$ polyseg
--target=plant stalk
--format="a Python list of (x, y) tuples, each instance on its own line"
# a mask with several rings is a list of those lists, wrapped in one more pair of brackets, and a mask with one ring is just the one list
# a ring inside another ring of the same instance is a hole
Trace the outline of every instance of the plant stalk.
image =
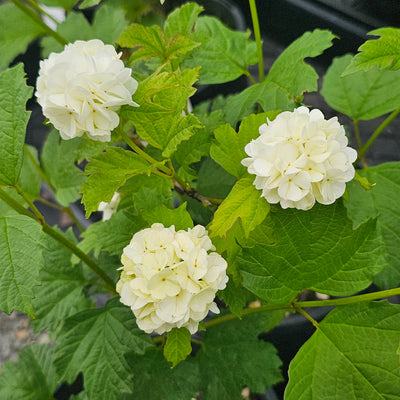
[(227, 322), (231, 320), (238, 319), (244, 316), (273, 310), (289, 310), (294, 309), (300, 313), (300, 309), (319, 307), (327, 307), (347, 305), (359, 303), (367, 301), (377, 300), (394, 296), (400, 295), (400, 288), (386, 290), (360, 295), (352, 296), (344, 298), (333, 299), (327, 300), (307, 301), (287, 303), (277, 304), (268, 304), (255, 308), (248, 308), (243, 310), (241, 316), (234, 314), (228, 314), (212, 319), (204, 324), (205, 328), (208, 328), (212, 326)]
[(27, 0), (28, 3), (39, 13), (44, 15), (50, 19), (55, 23), (58, 25), (59, 23), (53, 16), (48, 13), (41, 7), (39, 5), (35, 0)]
[(263, 53), (261, 36), (257, 9), (255, 0), (249, 0), (251, 14), (256, 45), (258, 61), (259, 75), (259, 82), (263, 82), (265, 78), (264, 73), (264, 68)]
[[(89, 267), (89, 268), (103, 280), (112, 294), (116, 294), (115, 285), (111, 278), (108, 277), (101, 268), (97, 265), (95, 261), (88, 256), (72, 242), (64, 236), (44, 222), (42, 226), (43, 231), (65, 247), (67, 248)], [(2, 189), (0, 187), (0, 199), (2, 200), (12, 208), (20, 214), (27, 216), (41, 223), (38, 217), (26, 209), (14, 199), (10, 196)]]
[(358, 160), (360, 160), (362, 164), (365, 169), (368, 167), (365, 160), (364, 156), (360, 154), (360, 150), (361, 150), (363, 146), (362, 145), (360, 131), (359, 127), (358, 120), (353, 120), (354, 130), (357, 144), (358, 150)]
[(363, 157), (367, 151), (376, 139), (382, 132), (396, 117), (400, 112), (400, 107), (399, 107), (393, 111), (379, 126), (372, 135), (365, 145), (360, 149), (359, 154), (359, 158)]
[(43, 22), (39, 15), (36, 12), (21, 1), (19, 0), (11, 0), (13, 4), (17, 7), (27, 15), (38, 25), (43, 29), (43, 31), (56, 40), (61, 44), (64, 45), (68, 44), (68, 41), (57, 32), (53, 30)]

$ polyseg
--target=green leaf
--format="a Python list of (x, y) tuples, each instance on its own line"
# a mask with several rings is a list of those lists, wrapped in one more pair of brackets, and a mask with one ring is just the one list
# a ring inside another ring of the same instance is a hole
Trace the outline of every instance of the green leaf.
[(400, 72), (385, 70), (381, 70), (376, 67), (365, 72), (361, 71), (349, 75), (341, 76), (352, 59), (351, 55), (335, 58), (325, 76), (321, 92), (327, 102), (332, 108), (345, 114), (356, 120), (367, 120), (375, 118), (392, 111), (400, 105)]
[(376, 66), (383, 68), (388, 68), (392, 70), (396, 70), (400, 69), (400, 28), (385, 27), (370, 31), (367, 35), (380, 36), (380, 39), (368, 40), (357, 49), (360, 51), (353, 59), (351, 63), (344, 72), (345, 75), (360, 71), (366, 71)]
[(174, 155), (175, 159), (181, 166), (178, 173), (181, 175), (187, 171), (191, 174), (191, 178), (186, 180), (191, 180), (195, 178), (195, 173), (189, 166), (194, 163), (200, 161), (203, 156), (208, 156), (210, 149), (212, 133), (218, 126), (224, 123), (223, 115), (221, 109), (207, 114), (197, 115), (201, 123), (204, 127), (201, 129), (197, 129), (194, 135), (187, 140), (182, 142), (178, 145), (177, 150)]
[(92, 158), (91, 162), (85, 167), (85, 173), (88, 177), (82, 186), (83, 197), (82, 201), (85, 205), (86, 211), (86, 217), (89, 217), (92, 212), (97, 210), (98, 206), (101, 201), (110, 202), (114, 193), (118, 190), (118, 188), (124, 185), (128, 178), (141, 174), (149, 174), (151, 171), (151, 165), (136, 154), (130, 151), (125, 150), (121, 148), (111, 147), (104, 153)]
[(270, 209), (270, 205), (265, 199), (260, 197), (260, 192), (252, 185), (252, 178), (243, 178), (237, 182), (228, 196), (215, 212), (213, 221), (210, 226), (211, 236), (226, 236), (227, 231), (231, 228), (237, 219), (240, 218), (244, 229), (245, 236), (248, 237), (251, 231), (265, 219)]
[(123, 109), (123, 114), (126, 119), (133, 121), (139, 136), (156, 148), (163, 150), (162, 157), (170, 157), (175, 151), (177, 147), (181, 142), (190, 138), (201, 125), (197, 118), (191, 114), (187, 115), (181, 115), (182, 111), (186, 106), (188, 97), (196, 91), (192, 86), (197, 79), (198, 71), (196, 70), (187, 69), (182, 72), (176, 72), (172, 73), (164, 72), (152, 75), (140, 83), (133, 99), (141, 106), (134, 109), (131, 107)]
[(76, 151), (77, 162), (80, 163), (85, 160), (90, 161), (93, 157), (97, 155), (101, 152), (107, 147), (108, 143), (92, 140), (88, 140), (85, 138), (77, 138), (73, 139), (79, 142)]
[(185, 360), (192, 350), (191, 341), (191, 336), (189, 331), (185, 328), (173, 328), (167, 335), (167, 340), (163, 350), (165, 359), (172, 363), (172, 367), (176, 367), (179, 363)]
[(147, 210), (143, 212), (143, 217), (150, 225), (154, 223), (162, 223), (166, 227), (174, 225), (176, 230), (186, 230), (189, 228), (193, 228), (193, 223), (192, 219), (186, 209), (186, 203), (184, 203), (177, 208), (173, 209), (168, 208), (164, 205), (159, 205), (153, 209)]
[(361, 176), (366, 178), (376, 185), (370, 190), (365, 190), (356, 182), (352, 182), (348, 185), (349, 203), (345, 202), (348, 212), (349, 217), (353, 220), (355, 226), (357, 226), (369, 218), (377, 217), (377, 229), (383, 239), (384, 245), (384, 256), (386, 263), (384, 270), (376, 276), (375, 281), (380, 287), (396, 287), (400, 281), (400, 255), (398, 250), (399, 246), (400, 230), (400, 212), (394, 199), (400, 196), (400, 163), (397, 162), (383, 164), (363, 170), (358, 171)]
[(44, 33), (43, 29), (21, 10), (11, 3), (0, 4), (0, 26), (2, 27), (0, 31), (0, 70), (5, 69), (14, 59), (18, 55), (25, 52), (30, 42), (39, 36)]
[(224, 199), (229, 193), (237, 180), (233, 176), (228, 173), (214, 161), (210, 158), (207, 158), (202, 161), (201, 166), (198, 172), (197, 181), (197, 191), (202, 195), (214, 198)]
[[(33, 146), (27, 145), (24, 149), (23, 161), (21, 171), (17, 183), (19, 187), (29, 199), (33, 200), (39, 197), (41, 186), (42, 179), (35, 165), (39, 165), (38, 156), (38, 152)], [(33, 160), (35, 160), (35, 164), (34, 164)]]
[(332, 40), (337, 37), (327, 30), (316, 29), (311, 32), (306, 32), (285, 49), (273, 64), (267, 76), (266, 80), (273, 83), (286, 90), (291, 97), (300, 97), (305, 91), (312, 92), (318, 89), (317, 83), (318, 75), (312, 67), (304, 62), (304, 58), (315, 57), (321, 54), (326, 49), (332, 46)]
[(195, 24), (197, 20), (198, 16), (204, 9), (204, 8), (196, 3), (193, 2), (185, 4), (179, 8), (177, 8), (169, 14), (165, 22), (164, 27), (165, 34), (168, 39), (172, 37), (177, 34), (185, 36), (190, 36), (193, 30)]
[(160, 176), (152, 174), (153, 175), (138, 175), (131, 178), (125, 184), (119, 191), (122, 197), (121, 201), (119, 205), (119, 209), (134, 207), (135, 211), (140, 214), (144, 209), (151, 209), (161, 204), (172, 207), (172, 194), (173, 184), (172, 179), (166, 179)]
[(234, 279), (229, 279), (226, 287), (223, 291), (221, 296), (225, 301), (226, 305), (228, 306), (232, 313), (233, 313), (239, 317), (242, 315), (242, 311), (246, 305), (249, 298), (249, 293), (254, 297), (254, 295), (240, 285), (236, 285)]
[(255, 112), (255, 104), (258, 103), (264, 111), (280, 110), (281, 111), (292, 111), (294, 107), (294, 102), (285, 88), (283, 88), (272, 82), (265, 80), (264, 82), (253, 85), (247, 88), (239, 94), (230, 96), (227, 98), (226, 105), (224, 109), (226, 122), (230, 123), (233, 126), (245, 116)]
[(34, 287), (40, 283), (39, 278), (39, 269), (43, 263), (41, 241), (43, 237), (41, 229), (41, 225), (29, 217), (20, 215), (0, 217), (0, 309), (9, 314), (15, 309), (34, 317), (31, 301), (35, 294)]
[(399, 344), (400, 326), (400, 307), (386, 302), (371, 302), (340, 307), (334, 310), (319, 324), (319, 328), (299, 351), (291, 363), (289, 369), (289, 383), (285, 392), (285, 400), (339, 399), (356, 400), (400, 399), (399, 357), (396, 353)]
[(217, 18), (208, 16), (198, 17), (195, 27), (195, 31), (191, 38), (202, 45), (192, 52), (183, 66), (193, 68), (201, 65), (199, 84), (213, 84), (222, 83), (234, 80), (243, 74), (248, 71), (248, 66), (256, 63), (257, 59), (256, 46), (255, 42), (249, 39), (250, 32), (242, 32), (234, 31), (224, 26)]
[(56, 199), (61, 205), (66, 206), (80, 198), (79, 190), (85, 179), (82, 171), (76, 166), (77, 152), (77, 148), (80, 142), (79, 140), (62, 140), (57, 131), (53, 130), (47, 138), (42, 150), (41, 161), (44, 172), (50, 182), (56, 189)]
[[(99, 39), (108, 44), (114, 44), (128, 23), (122, 8), (103, 5), (95, 12), (92, 25), (89, 23), (82, 13), (78, 13), (73, 11), (69, 13), (65, 21), (58, 25), (58, 33), (72, 43), (78, 40), (84, 40)], [(43, 56), (46, 57), (52, 52), (61, 52), (64, 48), (64, 46), (51, 37), (46, 37), (42, 40), (43, 52)]]
[(96, 222), (88, 227), (85, 232), (82, 233), (83, 240), (79, 243), (79, 248), (87, 253), (92, 250), (94, 250), (95, 257), (98, 257), (101, 251), (105, 251), (113, 255), (121, 255), (124, 247), (128, 245), (134, 234), (148, 225), (140, 216), (135, 216), (127, 210), (122, 210), (113, 215), (109, 220)]
[(119, 394), (131, 391), (130, 383), (131, 373), (123, 354), (129, 351), (135, 351), (141, 355), (151, 342), (150, 337), (137, 328), (134, 316), (129, 308), (122, 305), (116, 297), (107, 302), (105, 308), (93, 309), (81, 312), (67, 319), (57, 339), (57, 353), (58, 357), (55, 362), (57, 369), (68, 382), (73, 381), (79, 373), (83, 371), (86, 392), (90, 399), (105, 400), (112, 400), (117, 399)]
[(145, 354), (140, 356), (130, 353), (126, 357), (134, 376), (133, 385), (133, 395), (122, 397), (123, 400), (143, 399), (150, 400), (170, 399), (177, 400), (187, 400), (195, 397), (198, 390), (199, 382), (199, 376), (198, 365), (192, 362), (185, 361), (173, 369), (163, 356), (161, 349), (153, 347), (147, 350)]
[(271, 312), (260, 315), (243, 317), (241, 321), (235, 320), (222, 324), (208, 327), (205, 333), (203, 343), (195, 358), (200, 367), (201, 377), (201, 392), (206, 400), (226, 400), (239, 399), (243, 387), (248, 387), (255, 393), (263, 393), (266, 387), (270, 387), (281, 380), (280, 368), (281, 362), (273, 345), (258, 339), (258, 335), (263, 331), (268, 331), (280, 322), (284, 314), (280, 312)]
[[(35, 318), (32, 322), (36, 332), (49, 329), (51, 333), (56, 333), (62, 323), (68, 317), (91, 306), (91, 302), (85, 298), (82, 291), (85, 284), (84, 276), (80, 265), (73, 266), (70, 260), (72, 252), (47, 235), (43, 243), (43, 258), (45, 262), (40, 271), (40, 275), (41, 285), (35, 288), (35, 297), (32, 303), (35, 313)], [(71, 229), (66, 234), (67, 238), (74, 243), (77, 242)]]
[(95, 6), (99, 4), (102, 0), (85, 0), (79, 5), (79, 9), (83, 9)]
[(329, 206), (316, 204), (309, 212), (292, 209), (283, 210), (277, 207), (270, 214), (268, 223), (274, 228), (276, 244), (272, 245), (258, 244), (251, 248), (243, 249), (243, 255), (238, 258), (243, 280), (243, 285), (261, 298), (274, 303), (290, 301), (303, 289), (309, 289), (336, 296), (350, 295), (369, 286), (375, 276), (383, 267), (382, 251), (383, 243), (376, 230), (376, 220), (368, 220), (354, 231), (341, 200)]
[(0, 376), (0, 398), (10, 400), (48, 400), (53, 398), (54, 391), (58, 382), (55, 368), (53, 364), (54, 355), (53, 350), (50, 346), (42, 344), (33, 344), (23, 348), (19, 353), (19, 362), (7, 361), (2, 365), (2, 372)]
[(69, 10), (77, 3), (77, 0), (41, 0), (41, 3), (49, 7), (60, 7)]
[(123, 47), (133, 48), (140, 47), (130, 56), (130, 62), (133, 63), (140, 60), (145, 60), (154, 57), (159, 57), (163, 63), (170, 61), (177, 57), (178, 55), (186, 53), (199, 45), (183, 35), (175, 35), (167, 41), (163, 31), (157, 24), (149, 27), (139, 24), (132, 24), (125, 29), (118, 40), (118, 44)]
[(229, 173), (239, 179), (248, 175), (247, 170), (241, 163), (244, 158), (248, 157), (244, 149), (249, 142), (259, 136), (259, 127), (267, 121), (267, 117), (273, 120), (276, 115), (276, 112), (269, 113), (253, 114), (243, 119), (238, 133), (228, 124), (221, 126), (215, 130), (214, 134), (217, 141), (212, 143), (210, 150), (211, 157), (223, 167)]
[(27, 86), (23, 64), (19, 64), (0, 73), (0, 119), (1, 123), (0, 130), (0, 186), (16, 185), (23, 162), (23, 148), (27, 124), (30, 114), (25, 108), (27, 100), (32, 96), (32, 88)]

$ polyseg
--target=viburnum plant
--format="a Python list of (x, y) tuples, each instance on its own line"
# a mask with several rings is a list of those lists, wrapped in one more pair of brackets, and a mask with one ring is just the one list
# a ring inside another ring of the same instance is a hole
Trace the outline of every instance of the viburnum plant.
[[(321, 93), (329, 106), (353, 119), (355, 138), (350, 138), (336, 117), (330, 118), (302, 103), (304, 93), (317, 91), (317, 73), (304, 59), (318, 56), (338, 39), (328, 30), (308, 31), (284, 50), (265, 77), (259, 25), (255, 0), (249, 1), (254, 33), (233, 31), (214, 16), (204, 15), (202, 6), (192, 1), (172, 11), (160, 25), (130, 24), (133, 3), (142, 11), (151, 6), (145, 2), (83, 0), (81, 8), (97, 5), (91, 24), (75, 6), (75, 0), (42, 0), (44, 4), (67, 8), (67, 18), (53, 30), (40, 19), (48, 13), (35, 1), (12, 0), (1, 5), (0, 76), (0, 308), (8, 314), (16, 309), (30, 316), (35, 332), (47, 330), (52, 343), (27, 345), (20, 353), (18, 362), (5, 362), (0, 377), (0, 399), (51, 400), (59, 383), (74, 381), (81, 373), (84, 389), (75, 399), (226, 400), (239, 399), (245, 387), (258, 394), (282, 380), (281, 362), (273, 345), (258, 338), (295, 313), (301, 313), (316, 329), (290, 364), (285, 400), (312, 399), (400, 399), (400, 306), (383, 299), (400, 294), (400, 211), (400, 162), (390, 162), (368, 168), (365, 156), (376, 139), (400, 111), (400, 29), (383, 28), (370, 33), (381, 38), (366, 41), (356, 56), (347, 55), (336, 58), (324, 77)], [(24, 143), (29, 115), (25, 105), (33, 94), (52, 129), (40, 151)], [(6, 68), (29, 43), (40, 36), (43, 55), (35, 88), (27, 86), (22, 63)], [(232, 82), (245, 74), (250, 85), (242, 91), (225, 96), (220, 95), (192, 107), (190, 101), (198, 86)], [(39, 209), (43, 202), (70, 215), (76, 225), (65, 232), (48, 224)], [(81, 201), (88, 219), (95, 211), (103, 211), (103, 219), (84, 229), (69, 205)], [(359, 122), (389, 114), (365, 144), (360, 139)], [(310, 314), (313, 308), (332, 306), (324, 319), (316, 321)], [(303, 300), (304, 292), (328, 294), (329, 299)], [(54, 192), (54, 202), (41, 197), (41, 186)], [(104, 306), (95, 303), (99, 293), (108, 299)], [(249, 66), (258, 64), (258, 77), (253, 77)]]

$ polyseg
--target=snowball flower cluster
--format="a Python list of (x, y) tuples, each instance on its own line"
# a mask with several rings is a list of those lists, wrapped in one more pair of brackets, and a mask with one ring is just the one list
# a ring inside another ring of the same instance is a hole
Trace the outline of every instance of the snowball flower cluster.
[(305, 107), (300, 107), (291, 112), (282, 112), (272, 122), (267, 119), (267, 123), (260, 126), (259, 130), (260, 136), (246, 145), (245, 150), (249, 157), (242, 160), (242, 164), (248, 168), (248, 173), (257, 175), (254, 181), (255, 188), (262, 190), (262, 195), (270, 203), (280, 203), (283, 208), (294, 208), (305, 210), (312, 208), (316, 201), (326, 205), (333, 203), (336, 199), (342, 196), (345, 190), (345, 183), (353, 179), (355, 172), (352, 163), (357, 159), (357, 152), (349, 147), (343, 126), (340, 125), (336, 117), (326, 120), (320, 110), (315, 109), (310, 111)]
[(94, 39), (89, 41), (76, 41), (75, 43), (66, 45), (64, 50), (60, 53), (51, 53), (48, 59), (41, 61), (37, 86), (36, 95), (45, 115), (59, 132), (63, 140), (81, 136), (86, 132), (89, 138), (103, 142), (111, 140), (111, 131), (119, 125), (119, 117), (116, 112), (122, 105), (138, 106), (132, 100), (132, 94), (136, 91), (138, 83), (131, 75), (131, 68), (125, 68), (123, 63), (120, 59), (121, 53), (117, 54), (113, 46), (104, 44), (101, 40)]
[(121, 296), (121, 302), (131, 308), (136, 318), (138, 326), (147, 333), (155, 332), (159, 334), (170, 331), (174, 327), (186, 327), (192, 335), (197, 331), (199, 322), (204, 319), (209, 310), (215, 313), (219, 313), (218, 307), (213, 301), (217, 291), (225, 288), (228, 280), (226, 273), (227, 263), (220, 255), (208, 250), (215, 250), (205, 228), (199, 225), (187, 231), (180, 230), (176, 232), (174, 226), (167, 228), (159, 223), (155, 223), (151, 227), (138, 232), (133, 237), (129, 245), (124, 248), (121, 260), (123, 265), (120, 279), (117, 285), (117, 291)]
[(115, 192), (110, 202), (103, 202), (103, 201), (99, 203), (98, 210), (99, 211), (103, 212), (102, 221), (105, 221), (110, 219), (113, 214), (117, 211), (121, 198), (120, 194), (117, 192)]

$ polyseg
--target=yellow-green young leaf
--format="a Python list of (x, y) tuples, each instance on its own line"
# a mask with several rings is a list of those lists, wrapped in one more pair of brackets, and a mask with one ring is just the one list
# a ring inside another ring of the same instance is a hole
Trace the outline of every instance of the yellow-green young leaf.
[(368, 120), (378, 117), (395, 109), (400, 105), (400, 71), (382, 70), (377, 67), (372, 68), (367, 71), (359, 71), (349, 75), (341, 76), (352, 59), (352, 55), (346, 55), (335, 59), (325, 75), (321, 92), (327, 102), (332, 108), (345, 114), (356, 120)]
[(356, 170), (354, 180), (358, 182), (365, 190), (371, 190), (376, 184), (377, 183), (372, 183), (365, 177), (360, 175), (358, 171), (359, 170)]
[(55, 187), (57, 200), (61, 205), (66, 206), (80, 198), (79, 192), (81, 185), (85, 179), (83, 173), (76, 165), (76, 160), (78, 156), (77, 151), (81, 139), (62, 140), (57, 131), (53, 130), (46, 139), (41, 156), (42, 167), (51, 184)]
[(138, 24), (132, 24), (126, 28), (119, 38), (118, 43), (121, 47), (135, 48), (140, 47), (130, 57), (130, 62), (135, 62), (141, 60), (145, 60), (154, 57), (159, 57), (163, 63), (171, 60), (181, 54), (186, 53), (199, 45), (183, 35), (175, 35), (168, 40), (166, 40), (163, 30), (157, 25), (148, 27)]
[(189, 331), (185, 328), (173, 328), (167, 335), (167, 340), (163, 350), (165, 359), (172, 363), (172, 367), (174, 367), (182, 361), (184, 361), (191, 352), (192, 348), (191, 343), (191, 336)]
[(261, 298), (274, 303), (290, 302), (302, 289), (309, 289), (335, 296), (351, 295), (369, 286), (377, 273), (381, 271), (385, 264), (382, 256), (383, 246), (382, 239), (376, 229), (376, 220), (369, 220), (354, 230), (341, 200), (330, 206), (316, 204), (311, 210), (304, 211), (274, 207), (266, 221), (273, 228), (275, 244), (257, 244), (253, 247), (244, 249), (238, 260), (244, 286)]
[(334, 310), (319, 324), (319, 328), (307, 342), (301, 348), (291, 363), (289, 369), (289, 382), (285, 392), (285, 400), (317, 400), (328, 399), (365, 400), (400, 400), (400, 392), (399, 357), (396, 353), (399, 345), (400, 325), (400, 307), (383, 301), (342, 306)]
[(259, 127), (263, 124), (267, 122), (267, 118), (273, 120), (278, 112), (269, 112), (271, 113), (253, 114), (243, 119), (238, 133), (228, 124), (219, 127), (213, 132), (217, 141), (211, 144), (210, 153), (211, 157), (225, 169), (229, 173), (239, 179), (247, 175), (247, 169), (241, 163), (242, 160), (247, 157), (244, 148), (251, 140), (257, 138), (259, 135)]
[(165, 34), (168, 40), (175, 35), (178, 34), (185, 36), (189, 36), (192, 34), (193, 28), (197, 20), (198, 16), (204, 9), (204, 8), (196, 3), (192, 2), (191, 3), (187, 3), (171, 12), (168, 16), (165, 22), (164, 27)]
[(383, 68), (388, 68), (392, 70), (396, 70), (400, 69), (400, 29), (389, 27), (375, 29), (367, 34), (380, 37), (379, 39), (369, 40), (359, 47), (359, 53), (352, 60), (350, 65), (344, 70), (344, 76), (361, 70), (365, 71), (376, 66)]
[(92, 212), (97, 210), (98, 206), (101, 201), (110, 202), (114, 193), (120, 187), (124, 185), (127, 179), (133, 176), (143, 174), (150, 174), (151, 170), (151, 165), (136, 154), (130, 151), (125, 150), (121, 148), (111, 147), (105, 152), (93, 158), (91, 162), (86, 165), (85, 173), (89, 176), (82, 186), (82, 190), (83, 196), (82, 201), (85, 205), (87, 218)]
[(193, 223), (192, 219), (186, 209), (186, 203), (184, 203), (177, 208), (173, 209), (168, 208), (162, 204), (152, 209), (143, 212), (143, 217), (150, 225), (154, 223), (162, 223), (165, 227), (169, 227), (174, 225), (176, 230), (186, 230), (189, 228), (193, 228)]
[(52, 399), (54, 391), (58, 382), (58, 376), (53, 363), (54, 359), (54, 349), (48, 345), (40, 344), (33, 344), (23, 348), (19, 353), (18, 358), (18, 362), (6, 361), (2, 366), (2, 372), (0, 376), (0, 398), (10, 400), (41, 400)]
[(377, 228), (383, 238), (384, 244), (384, 256), (386, 263), (384, 270), (375, 277), (375, 281), (381, 288), (390, 287), (396, 287), (400, 282), (400, 211), (396, 200), (400, 195), (400, 162), (392, 162), (383, 164), (358, 171), (360, 176), (375, 184), (373, 188), (367, 191), (356, 182), (352, 182), (348, 184), (349, 202), (345, 202), (349, 217), (353, 220), (354, 225), (357, 226), (365, 221), (369, 218), (377, 217)]
[(12, 215), (0, 218), (0, 309), (9, 314), (15, 309), (34, 317), (31, 301), (35, 294), (34, 287), (40, 283), (39, 278), (39, 269), (43, 263), (41, 242), (43, 238), (43, 234), (41, 230), (41, 225), (34, 220), (26, 216), (18, 215)]
[(0, 24), (1, 28), (0, 33), (0, 70), (5, 69), (13, 60), (18, 54), (25, 52), (29, 43), (39, 36), (44, 33), (43, 29), (21, 10), (11, 3), (0, 4)]
[(89, 398), (99, 400), (116, 400), (120, 394), (131, 392), (132, 372), (123, 355), (130, 350), (138, 354), (143, 354), (146, 348), (151, 345), (150, 336), (141, 331), (136, 325), (135, 319), (130, 308), (122, 305), (117, 297), (109, 300), (104, 308), (99, 308), (83, 311), (66, 319), (57, 339), (57, 358), (55, 363), (58, 371), (62, 374), (61, 380), (73, 381), (80, 372), (84, 374), (85, 390)]
[(32, 88), (27, 86), (23, 64), (19, 64), (0, 73), (0, 161), (0, 186), (12, 186), (17, 183), (22, 165), (24, 152), (23, 148), (26, 130), (26, 126), (31, 112), (26, 111), (26, 103), (32, 94)]
[(156, 148), (163, 150), (163, 157), (170, 157), (175, 151), (177, 147), (181, 142), (190, 138), (201, 125), (197, 118), (191, 114), (182, 116), (182, 111), (186, 106), (188, 97), (194, 94), (195, 90), (192, 86), (197, 79), (198, 73), (196, 69), (187, 69), (182, 72), (177, 72), (171, 73), (165, 72), (152, 75), (140, 84), (137, 91), (134, 96), (134, 100), (141, 106), (134, 109), (131, 107), (123, 109), (123, 116), (133, 122), (136, 128), (138, 135)]
[(193, 68), (201, 66), (199, 83), (204, 84), (213, 84), (222, 83), (234, 80), (239, 77), (248, 70), (248, 66), (257, 63), (257, 55), (255, 42), (249, 39), (250, 32), (242, 32), (234, 31), (226, 27), (216, 17), (203, 16), (205, 17), (199, 17), (195, 25), (195, 31), (191, 38), (195, 41), (202, 44), (190, 54), (184, 65), (186, 67)]
[(332, 46), (332, 41), (336, 36), (327, 30), (314, 29), (314, 31), (305, 33), (286, 48), (273, 64), (267, 76), (266, 81), (275, 83), (280, 87), (286, 90), (290, 97), (300, 97), (306, 91), (311, 92), (317, 90), (317, 85), (318, 75), (312, 67), (304, 62), (304, 58), (315, 57), (321, 54), (326, 49)]
[(239, 217), (241, 221), (245, 235), (247, 238), (251, 231), (255, 229), (265, 218), (269, 212), (270, 206), (266, 200), (260, 196), (261, 192), (252, 185), (253, 178), (243, 178), (237, 182), (228, 196), (215, 212), (213, 220), (209, 228), (211, 232), (211, 237), (220, 236), (226, 236), (227, 232)]
[[(98, 8), (94, 15), (92, 24), (89, 23), (82, 13), (78, 13), (73, 11), (69, 13), (65, 21), (58, 25), (57, 32), (72, 43), (78, 40), (82, 40), (101, 39), (104, 43), (114, 45), (119, 36), (129, 22), (125, 18), (124, 10), (120, 7), (115, 7), (105, 4)], [(51, 37), (47, 36), (42, 40), (43, 52), (43, 56), (46, 57), (52, 52), (61, 52), (64, 46)]]

